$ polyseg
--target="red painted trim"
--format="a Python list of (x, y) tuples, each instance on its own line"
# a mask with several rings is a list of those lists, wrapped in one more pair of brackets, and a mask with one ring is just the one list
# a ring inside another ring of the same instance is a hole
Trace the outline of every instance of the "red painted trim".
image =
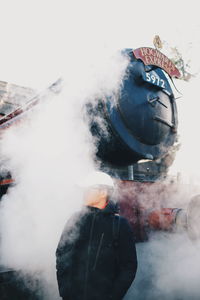
[(12, 183), (15, 181), (11, 178), (9, 179), (5, 179), (0, 181), (0, 185), (7, 185)]
[(148, 47), (143, 47), (133, 50), (133, 52), (134, 56), (138, 59), (141, 59), (145, 65), (154, 65), (161, 68), (172, 77), (180, 78), (181, 76), (180, 72), (179, 71), (176, 67), (174, 63), (166, 56), (162, 53), (156, 49)]

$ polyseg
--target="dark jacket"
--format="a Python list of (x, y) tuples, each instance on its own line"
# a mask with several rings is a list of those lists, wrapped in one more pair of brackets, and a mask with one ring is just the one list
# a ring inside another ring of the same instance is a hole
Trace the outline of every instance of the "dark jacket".
[(137, 266), (137, 259), (133, 233), (127, 220), (120, 216), (116, 216), (112, 205), (108, 205), (103, 211), (97, 208), (88, 207), (85, 213), (76, 215), (75, 225), (71, 226), (74, 221), (70, 220), (71, 225), (67, 224), (62, 234), (56, 253), (57, 277), (60, 295), (62, 297), (71, 300), (121, 300), (127, 291), (135, 277)]

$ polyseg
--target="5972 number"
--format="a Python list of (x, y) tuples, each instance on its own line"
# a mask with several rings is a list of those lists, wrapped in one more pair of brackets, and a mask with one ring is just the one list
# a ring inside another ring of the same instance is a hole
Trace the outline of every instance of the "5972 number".
[(146, 81), (158, 86), (163, 87), (161, 88), (165, 88), (165, 81), (158, 76), (156, 76), (153, 74), (149, 72), (147, 73), (146, 74)]

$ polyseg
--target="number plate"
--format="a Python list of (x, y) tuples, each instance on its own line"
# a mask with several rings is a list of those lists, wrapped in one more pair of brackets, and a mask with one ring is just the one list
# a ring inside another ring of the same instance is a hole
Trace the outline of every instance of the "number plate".
[(143, 77), (144, 81), (148, 82), (149, 83), (159, 87), (163, 89), (166, 89), (167, 88), (167, 84), (165, 80), (159, 77), (159, 75), (154, 71), (148, 71), (150, 72), (145, 72), (143, 73)]

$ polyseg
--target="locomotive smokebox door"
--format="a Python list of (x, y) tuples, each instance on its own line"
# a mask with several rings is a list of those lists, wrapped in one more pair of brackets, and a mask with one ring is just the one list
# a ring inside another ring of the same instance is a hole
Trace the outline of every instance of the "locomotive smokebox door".
[[(178, 77), (178, 71), (170, 60), (157, 50), (150, 48), (140, 48), (133, 51), (132, 49), (126, 49), (121, 53), (129, 58), (129, 62), (124, 77), (123, 81), (117, 94), (98, 101), (98, 104), (92, 108), (92, 114), (96, 117), (92, 119), (91, 126), (92, 134), (97, 137), (97, 157), (103, 162), (117, 166), (126, 166), (134, 163), (141, 159), (156, 159), (165, 155), (176, 140), (177, 124), (177, 113), (175, 99), (169, 81), (169, 76), (174, 76)], [(102, 126), (97, 122), (100, 118)]]

